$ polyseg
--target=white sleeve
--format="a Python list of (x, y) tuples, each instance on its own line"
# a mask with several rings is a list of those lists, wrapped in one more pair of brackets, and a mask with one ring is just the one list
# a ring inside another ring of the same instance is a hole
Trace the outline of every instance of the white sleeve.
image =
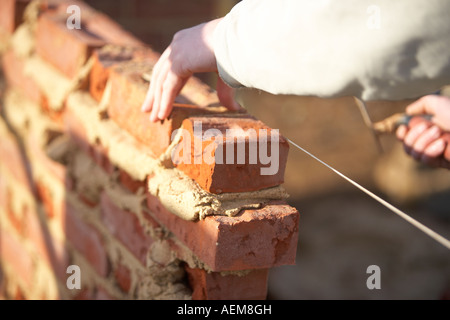
[(241, 86), (260, 89), (275, 94), (313, 95), (321, 97), (356, 96), (366, 100), (391, 100), (413, 98), (436, 91), (442, 86), (450, 83), (450, 0), (242, 0), (219, 23), (214, 34), (214, 48), (220, 76), (230, 85), (236, 87)]

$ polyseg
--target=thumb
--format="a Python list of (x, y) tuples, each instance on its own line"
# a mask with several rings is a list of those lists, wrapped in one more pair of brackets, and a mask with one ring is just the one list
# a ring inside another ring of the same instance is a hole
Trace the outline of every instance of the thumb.
[(217, 80), (217, 84), (216, 89), (217, 93), (220, 103), (228, 109), (230, 110), (237, 111), (242, 109), (241, 105), (235, 100), (235, 89), (229, 86), (222, 80), (220, 76), (219, 76)]
[(417, 100), (406, 107), (406, 113), (410, 115), (428, 114), (433, 115), (436, 113), (436, 106), (439, 102), (439, 96), (433, 95), (427, 95)]
[(406, 109), (406, 112), (411, 115), (429, 114), (433, 116), (432, 122), (436, 124), (445, 131), (450, 131), (450, 98), (443, 96), (433, 95), (425, 96), (409, 105)]

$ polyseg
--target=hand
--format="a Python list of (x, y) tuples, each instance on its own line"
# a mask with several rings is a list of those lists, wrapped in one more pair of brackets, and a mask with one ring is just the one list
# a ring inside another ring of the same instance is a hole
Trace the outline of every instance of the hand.
[[(150, 119), (153, 122), (163, 120), (169, 116), (172, 110), (174, 101), (188, 80), (194, 73), (201, 72), (217, 72), (217, 68), (212, 39), (215, 28), (220, 19), (216, 19), (206, 23), (201, 24), (191, 28), (182, 30), (175, 34), (171, 43), (154, 66), (148, 91), (144, 102), (141, 109), (144, 112), (151, 112)], [(233, 98), (234, 93), (232, 89), (223, 83), (219, 77), (217, 88), (219, 99), (223, 105), (230, 109), (238, 109), (239, 107)]]
[(418, 100), (411, 104), (406, 108), (406, 112), (411, 115), (430, 114), (433, 118), (431, 122), (419, 117), (413, 118), (408, 126), (400, 126), (397, 131), (397, 137), (404, 143), (405, 151), (415, 159), (433, 167), (442, 167), (450, 169), (450, 98), (444, 96), (428, 95)]

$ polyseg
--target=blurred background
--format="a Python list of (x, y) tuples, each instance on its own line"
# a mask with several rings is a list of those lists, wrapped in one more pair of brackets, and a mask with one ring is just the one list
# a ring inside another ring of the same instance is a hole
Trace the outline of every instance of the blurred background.
[[(269, 281), (269, 299), (450, 299), (450, 255), (448, 250), (302, 152), (291, 147), (285, 178), (285, 187), (291, 196), (288, 202), (300, 211), (299, 241), (296, 265), (273, 268)], [(327, 100), (309, 97), (281, 101), (272, 95), (257, 93), (247, 95), (246, 106), (251, 113), (335, 168), (395, 205), (445, 237), (450, 239), (450, 171), (442, 169), (431, 169), (418, 164), (405, 155), (399, 142), (392, 136), (382, 136), (383, 153), (379, 152), (369, 129), (365, 126), (359, 111), (352, 98), (344, 98)], [(176, 31), (225, 15), (239, 1), (233, 0), (85, 0), (93, 7), (107, 14), (157, 51), (162, 52), (169, 44)], [(410, 101), (372, 102), (368, 104), (369, 113), (375, 122), (397, 112), (401, 112)], [(369, 276), (366, 272), (369, 265), (379, 265), (381, 272), (381, 290), (369, 290), (365, 284)], [(215, 86), (215, 74), (197, 75), (211, 86)]]

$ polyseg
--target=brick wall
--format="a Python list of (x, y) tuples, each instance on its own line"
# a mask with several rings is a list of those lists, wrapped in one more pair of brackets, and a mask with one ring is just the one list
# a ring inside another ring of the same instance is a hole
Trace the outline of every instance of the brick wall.
[[(271, 267), (295, 263), (299, 213), (285, 202), (286, 195), (282, 187), (288, 149), (286, 141), (280, 136), (279, 174), (271, 176), (260, 176), (261, 162), (232, 165), (217, 163), (180, 165), (170, 154), (176, 147), (194, 148), (195, 139), (171, 140), (172, 132), (180, 127), (192, 134), (192, 122), (199, 121), (207, 128), (225, 129), (239, 127), (272, 130), (248, 114), (228, 112), (220, 107), (213, 91), (198, 79), (191, 79), (181, 93), (169, 119), (155, 124), (139, 111), (148, 86), (143, 74), (150, 73), (159, 53), (104, 14), (79, 1), (45, 1), (5, 0), (0, 3), (0, 35), (2, 39), (2, 62), (0, 139), (0, 298), (15, 299), (266, 299), (268, 271)], [(146, 18), (157, 22), (169, 9), (166, 1), (133, 1), (155, 15)], [(193, 5), (176, 7), (181, 12), (185, 12), (189, 23), (209, 8), (204, 1), (182, 1)], [(68, 29), (66, 8), (70, 4), (79, 5), (82, 13), (82, 30)], [(68, 287), (72, 269), (68, 266), (78, 266), (80, 273), (81, 289)], [(239, 141), (223, 139), (215, 145), (229, 145), (237, 151)], [(203, 154), (210, 145), (201, 142), (199, 151)], [(141, 20), (140, 9), (129, 13)], [(113, 1), (99, 1), (105, 6)]]

